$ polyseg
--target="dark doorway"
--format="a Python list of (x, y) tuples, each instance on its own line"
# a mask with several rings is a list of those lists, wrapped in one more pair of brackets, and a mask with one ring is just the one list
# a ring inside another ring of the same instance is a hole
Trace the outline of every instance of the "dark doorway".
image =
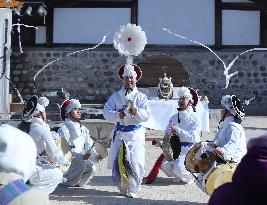
[(144, 61), (137, 64), (142, 68), (143, 74), (142, 78), (138, 81), (138, 86), (141, 87), (157, 87), (159, 82), (159, 77), (163, 77), (164, 73), (166, 73), (168, 78), (170, 77), (172, 78), (172, 82), (175, 87), (180, 86), (189, 86), (190, 83), (188, 74), (184, 67), (184, 65), (176, 59), (168, 56), (166, 55), (158, 54), (160, 55), (154, 55), (150, 57)]

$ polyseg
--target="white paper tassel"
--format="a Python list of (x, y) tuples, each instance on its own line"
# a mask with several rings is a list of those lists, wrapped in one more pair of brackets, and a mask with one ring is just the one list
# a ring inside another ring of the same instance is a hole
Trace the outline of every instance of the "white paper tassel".
[(249, 105), (251, 101), (253, 101), (256, 97), (255, 96), (249, 99), (244, 101), (244, 103), (247, 107)]

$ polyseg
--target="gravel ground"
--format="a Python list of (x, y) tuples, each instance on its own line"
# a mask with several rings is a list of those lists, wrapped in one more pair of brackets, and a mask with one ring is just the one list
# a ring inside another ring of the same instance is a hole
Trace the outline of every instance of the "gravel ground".
[[(112, 182), (111, 175), (111, 170), (106, 169), (107, 159), (105, 159), (100, 162), (95, 176), (88, 185), (82, 188), (76, 187), (68, 187), (60, 186), (49, 196), (53, 205), (81, 205), (86, 204), (109, 205), (117, 204), (120, 205), (143, 204), (147, 205), (164, 204), (173, 205), (171, 204), (182, 205), (187, 205), (185, 204), (196, 205), (207, 204), (209, 196), (204, 193), (194, 184), (187, 185), (182, 183), (173, 182), (173, 178), (168, 178), (161, 170), (155, 183), (148, 185), (142, 185), (141, 190), (138, 194), (137, 198), (133, 199), (130, 199), (117, 195), (117, 191)], [(267, 132), (267, 116), (249, 116), (244, 120), (243, 125), (248, 139), (255, 137)], [(149, 173), (157, 158), (161, 153), (160, 149), (152, 146), (150, 141), (154, 138), (161, 138), (163, 133), (158, 131), (148, 130), (146, 140), (146, 172)], [(211, 122), (211, 132), (202, 134), (202, 140), (212, 139), (212, 138), (217, 126), (217, 122)]]

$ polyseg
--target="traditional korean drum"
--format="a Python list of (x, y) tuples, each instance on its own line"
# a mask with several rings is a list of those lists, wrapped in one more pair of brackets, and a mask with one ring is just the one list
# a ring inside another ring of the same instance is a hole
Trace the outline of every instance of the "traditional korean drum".
[(176, 135), (171, 135), (165, 134), (163, 138), (163, 143), (162, 141), (161, 149), (163, 150), (164, 158), (169, 161), (174, 160), (175, 160), (179, 157), (181, 150), (181, 145), (179, 137)]
[[(209, 146), (207, 142), (199, 142), (192, 147), (187, 154), (185, 160), (185, 166), (188, 171), (192, 173), (196, 179), (200, 184), (202, 190), (206, 192), (207, 194), (211, 195), (215, 189), (221, 185), (232, 181), (232, 177), (237, 165), (234, 163), (228, 163), (226, 162), (222, 164), (218, 164), (218, 159), (222, 161), (221, 157), (213, 153), (213, 148)], [(195, 173), (199, 173), (196, 176)]]
[(194, 173), (200, 173), (204, 174), (208, 172), (213, 165), (217, 158), (217, 156), (211, 151), (207, 149), (206, 142), (201, 142), (197, 143), (190, 149), (185, 158), (185, 167), (189, 172)]
[[(71, 162), (72, 157), (71, 150), (71, 149), (67, 141), (65, 141), (67, 140), (63, 138), (59, 138), (55, 140), (56, 145), (58, 149), (62, 151), (65, 157)], [(70, 164), (67, 166), (59, 166), (59, 169), (64, 173), (66, 173), (68, 170), (70, 166)]]
[(205, 189), (206, 189), (208, 194), (211, 195), (212, 195), (213, 191), (217, 188), (223, 184), (230, 182), (232, 182), (232, 178), (235, 170), (237, 166), (237, 164), (232, 163), (228, 163), (226, 164), (222, 164), (212, 169), (210, 173), (207, 177), (202, 179), (205, 181)]
[(106, 158), (108, 155), (108, 151), (105, 145), (106, 144), (101, 143), (97, 141), (94, 143), (94, 145), (95, 149), (98, 154), (99, 154), (102, 159)]

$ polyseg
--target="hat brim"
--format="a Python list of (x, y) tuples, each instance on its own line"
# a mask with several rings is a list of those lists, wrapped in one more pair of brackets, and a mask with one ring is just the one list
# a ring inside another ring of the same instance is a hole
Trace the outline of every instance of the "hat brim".
[(71, 101), (69, 100), (65, 100), (62, 104), (60, 111), (60, 116), (63, 121), (65, 121), (66, 115), (65, 116), (66, 112), (65, 114), (66, 106), (70, 104)]
[(28, 118), (32, 117), (33, 114), (36, 108), (38, 99), (37, 96), (33, 96), (25, 103), (22, 114), (23, 118)]
[[(134, 67), (134, 71), (135, 71), (137, 75), (136, 80), (138, 81), (142, 76), (142, 72), (141, 68), (137, 65), (136, 64), (132, 64)], [(122, 80), (123, 78), (124, 69), (125, 65), (124, 65), (120, 67), (118, 73), (119, 76)]]
[(192, 105), (193, 105), (195, 108), (198, 102), (198, 94), (197, 93), (193, 88), (189, 87), (187, 88), (189, 89), (192, 96), (193, 100), (194, 101)]
[(244, 118), (245, 116), (245, 112), (243, 104), (235, 95), (232, 95), (231, 97), (232, 105), (236, 113), (240, 118)]

